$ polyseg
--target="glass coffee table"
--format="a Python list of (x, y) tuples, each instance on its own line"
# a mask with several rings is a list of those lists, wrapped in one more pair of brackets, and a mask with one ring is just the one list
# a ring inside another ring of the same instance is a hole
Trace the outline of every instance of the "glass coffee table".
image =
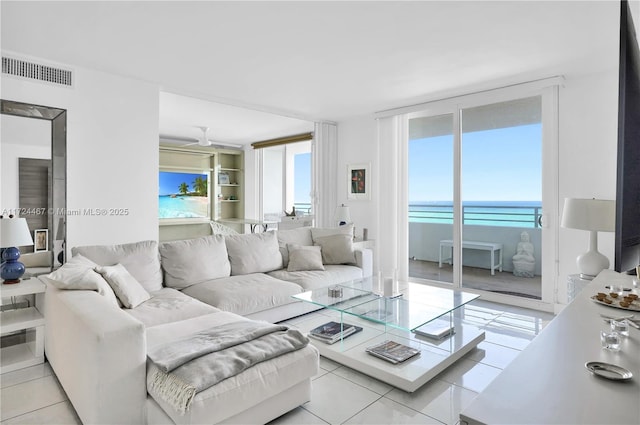
[[(424, 285), (413, 284), (402, 297), (386, 298), (374, 293), (371, 277), (316, 289), (292, 296), (298, 300), (326, 308), (308, 319), (295, 325), (305, 333), (330, 321), (361, 327), (362, 331), (346, 337), (333, 344), (328, 344), (314, 339), (310, 340), (323, 356), (408, 392), (415, 391), (479, 344), (484, 338), (484, 333), (475, 326), (465, 324), (463, 306), (479, 297), (478, 295), (458, 290), (432, 287)], [(420, 350), (420, 354), (401, 363), (394, 364), (366, 353), (366, 348), (389, 340)]]

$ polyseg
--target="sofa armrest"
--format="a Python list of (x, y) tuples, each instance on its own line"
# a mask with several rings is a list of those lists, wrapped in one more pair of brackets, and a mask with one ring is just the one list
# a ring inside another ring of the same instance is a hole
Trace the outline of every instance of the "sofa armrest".
[(45, 352), (50, 363), (82, 422), (88, 424), (111, 423), (126, 424), (143, 423), (146, 397), (146, 335), (144, 325), (138, 320), (112, 305), (95, 291), (71, 290), (59, 290), (48, 284), (45, 296)]
[(372, 276), (373, 272), (373, 250), (366, 248), (362, 249), (356, 249), (355, 252), (356, 261), (356, 265), (362, 269), (363, 273), (363, 277), (368, 277)]

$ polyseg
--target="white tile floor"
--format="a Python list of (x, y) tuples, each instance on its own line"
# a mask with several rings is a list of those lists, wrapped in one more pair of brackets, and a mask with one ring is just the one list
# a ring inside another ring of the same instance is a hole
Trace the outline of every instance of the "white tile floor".
[[(553, 318), (551, 314), (477, 300), (465, 307), (465, 320), (483, 329), (487, 338), (473, 351), (414, 393), (407, 393), (322, 357), (320, 373), (314, 377), (311, 401), (273, 421), (272, 425), (295, 424), (456, 424), (460, 413), (518, 354), (542, 329)], [(0, 424), (77, 424), (81, 423), (48, 364), (45, 364), (0, 375)]]

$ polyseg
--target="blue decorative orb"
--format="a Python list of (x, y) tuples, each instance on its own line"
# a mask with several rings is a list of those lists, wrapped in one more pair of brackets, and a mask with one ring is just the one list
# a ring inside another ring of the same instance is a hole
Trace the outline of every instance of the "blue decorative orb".
[(8, 247), (10, 248), (5, 248), (2, 253), (2, 260), (5, 261), (12, 261), (10, 260), (16, 261), (18, 260), (20, 256), (20, 252), (18, 248), (16, 247)]
[(3, 263), (0, 272), (0, 276), (5, 282), (3, 283), (18, 283), (20, 278), (25, 272), (24, 264), (18, 261), (20, 254), (19, 249), (15, 247), (5, 248), (2, 254)]

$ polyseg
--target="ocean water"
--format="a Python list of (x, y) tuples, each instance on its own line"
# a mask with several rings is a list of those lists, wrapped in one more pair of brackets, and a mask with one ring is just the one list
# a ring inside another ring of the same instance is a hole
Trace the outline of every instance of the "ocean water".
[[(541, 201), (469, 201), (463, 203), (463, 217), (465, 225), (476, 225), (514, 227), (528, 227), (533, 228), (537, 227), (536, 222), (542, 212)], [(418, 202), (409, 203), (409, 221), (413, 222), (453, 224), (453, 207), (451, 202), (436, 202), (432, 201)]]
[(174, 198), (167, 196), (159, 196), (159, 218), (209, 218), (209, 202), (207, 197), (195, 196), (178, 196)]

